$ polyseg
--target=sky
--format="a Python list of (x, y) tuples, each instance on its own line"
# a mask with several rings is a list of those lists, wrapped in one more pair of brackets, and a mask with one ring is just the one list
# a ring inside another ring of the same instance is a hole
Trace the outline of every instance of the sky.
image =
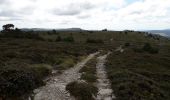
[(0, 0), (0, 26), (10, 23), (14, 24), (17, 28), (51, 28), (55, 29), (66, 28), (76, 28), (89, 29), (98, 30), (106, 28), (112, 30), (126, 30), (124, 29), (139, 30), (170, 29), (170, 0)]

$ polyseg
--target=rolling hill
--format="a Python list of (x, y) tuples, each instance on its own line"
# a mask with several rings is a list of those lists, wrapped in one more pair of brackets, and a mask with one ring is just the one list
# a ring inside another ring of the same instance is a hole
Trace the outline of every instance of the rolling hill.
[(149, 30), (146, 32), (150, 32), (154, 34), (158, 34), (162, 36), (170, 37), (170, 29), (166, 29), (164, 30)]

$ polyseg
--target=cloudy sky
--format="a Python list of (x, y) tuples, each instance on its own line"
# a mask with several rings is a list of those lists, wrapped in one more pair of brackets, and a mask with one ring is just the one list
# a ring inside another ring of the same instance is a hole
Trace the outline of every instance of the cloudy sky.
[(137, 30), (146, 29), (165, 29), (170, 28), (170, 0), (0, 0), (0, 26), (7, 23), (12, 23), (16, 26), (20, 28), (26, 28), (24, 27), (31, 28), (64, 28), (79, 27), (85, 29), (101, 29), (106, 28), (114, 30), (118, 30), (131, 29)]

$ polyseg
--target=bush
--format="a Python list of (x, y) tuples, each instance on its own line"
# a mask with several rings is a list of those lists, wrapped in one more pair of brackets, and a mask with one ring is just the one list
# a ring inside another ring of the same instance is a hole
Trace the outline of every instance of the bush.
[(95, 75), (86, 73), (84, 74), (82, 74), (81, 79), (86, 80), (88, 82), (96, 82), (97, 78)]
[(121, 69), (120, 69), (116, 71), (113, 68), (112, 71), (109, 72), (109, 78), (111, 81), (112, 87), (115, 92), (115, 94), (118, 100), (165, 100), (165, 96), (164, 94), (156, 82), (149, 78), (141, 75), (137, 73), (137, 74), (132, 72)]
[[(154, 60), (155, 56), (153, 56), (146, 54), (148, 56), (143, 56), (143, 54), (139, 54), (135, 55), (134, 54), (133, 52), (128, 52), (130, 53), (119, 55), (115, 55), (115, 53), (110, 55), (106, 64), (106, 70), (108, 74), (108, 78), (109, 78), (111, 82), (112, 88), (116, 97), (116, 99), (121, 100), (170, 100), (168, 99), (167, 99), (169, 92), (166, 90), (169, 89), (169, 84), (167, 84), (169, 81), (169, 74), (165, 75), (166, 71), (164, 71), (169, 69), (164, 69), (163, 66), (157, 65), (158, 62), (160, 65), (160, 59)], [(163, 76), (164, 78), (161, 77)]]
[(98, 91), (97, 87), (94, 86), (90, 84), (83, 82), (73, 82), (69, 83), (66, 87), (66, 90), (70, 92), (71, 95), (76, 96), (74, 97), (78, 100), (94, 100), (93, 96), (96, 96)]
[(159, 53), (159, 49), (155, 48), (152, 48), (149, 52), (149, 53), (154, 54), (155, 54)]
[(38, 40), (45, 41), (45, 39), (41, 37), (38, 33), (34, 33), (33, 31), (28, 32), (24, 32), (19, 29), (14, 30), (9, 32), (3, 32), (1, 35), (1, 37), (5, 37), (6, 39), (6, 37), (13, 38), (22, 38), (33, 39)]
[(104, 31), (104, 32), (108, 30), (106, 29), (101, 30)]
[(143, 50), (146, 51), (150, 51), (152, 48), (150, 44), (149, 43), (145, 43), (143, 47)]
[(70, 58), (66, 58), (66, 60), (65, 58), (59, 66), (58, 67), (60, 68), (56, 68), (62, 70), (70, 68), (74, 66), (75, 64), (75, 63), (74, 59)]
[(127, 36), (128, 32), (127, 31), (124, 32)]
[(38, 86), (42, 85), (43, 82), (37, 77), (36, 76), (36, 75), (29, 70), (25, 71), (27, 70), (11, 69), (3, 69), (5, 70), (0, 70), (0, 97), (6, 98), (9, 97), (18, 97), (22, 95), (31, 93), (33, 89), (37, 88)]
[(96, 58), (94, 58), (92, 59), (86, 63), (86, 65), (78, 72), (83, 73), (81, 77), (81, 79), (85, 80), (86, 81), (91, 83), (96, 82), (97, 79), (96, 74), (96, 62), (97, 64)]
[(135, 52), (142, 53), (145, 52), (140, 48), (133, 48), (134, 53)]
[(95, 66), (87, 66), (87, 65), (83, 67), (80, 71), (82, 74), (82, 72), (87, 73), (95, 74), (96, 71)]
[(155, 48), (152, 47), (149, 43), (145, 43), (143, 47), (141, 48), (143, 49), (139, 48), (134, 48), (132, 49), (136, 52), (142, 53), (143, 52), (147, 52), (151, 54), (155, 54), (159, 53), (159, 49)]
[(88, 33), (94, 33), (94, 31), (88, 31)]
[(64, 37), (63, 41), (68, 42), (74, 42), (74, 40), (73, 36), (70, 36), (65, 38)]
[(48, 39), (48, 42), (53, 42), (53, 39)]
[(125, 43), (124, 45), (127, 47), (131, 46), (130, 45), (130, 43)]
[(159, 90), (159, 88), (155, 86), (150, 84), (149, 82), (145, 81), (138, 81), (134, 80), (133, 82), (129, 81), (130, 82), (121, 83), (118, 85), (117, 86), (115, 90), (119, 92), (118, 93), (117, 95), (120, 97), (117, 99), (124, 100), (130, 100), (128, 99), (133, 100), (164, 100), (164, 96), (162, 92), (161, 94), (161, 90)]
[(56, 42), (60, 42), (62, 40), (60, 36), (58, 35), (56, 39)]
[(31, 70), (35, 73), (36, 73), (37, 77), (39, 77), (40, 79), (44, 79), (42, 78), (49, 76), (47, 75), (51, 74), (52, 70), (52, 67), (48, 65), (44, 64), (36, 64), (31, 66)]
[(87, 38), (86, 43), (104, 43), (104, 41), (100, 39), (88, 39)]
[(157, 49), (152, 47), (149, 43), (145, 43), (144, 47), (143, 45), (143, 50), (152, 54), (158, 53), (160, 51)]

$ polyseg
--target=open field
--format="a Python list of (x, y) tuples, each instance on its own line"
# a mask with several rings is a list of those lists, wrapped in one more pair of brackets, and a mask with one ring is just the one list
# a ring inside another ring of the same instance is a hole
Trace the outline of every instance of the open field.
[(122, 53), (118, 52), (113, 52), (108, 59), (107, 66), (107, 70), (109, 77), (110, 81), (111, 79), (112, 88), (118, 100), (169, 100), (170, 98), (170, 90), (169, 92), (170, 86), (170, 45), (168, 45), (163, 47), (159, 48), (159, 53), (155, 54), (151, 54), (147, 52), (136, 52), (132, 49), (135, 47), (127, 47), (125, 48), (125, 52)]
[[(107, 58), (106, 70), (109, 78), (111, 82), (112, 88), (117, 100), (169, 100), (170, 90), (169, 92), (170, 86), (170, 41), (166, 38), (160, 36), (147, 34), (142, 32), (112, 31), (88, 31), (66, 32), (55, 32), (51, 31), (49, 32), (23, 32), (1, 33), (0, 38), (0, 99), (13, 98), (19, 97), (25, 95), (31, 94), (33, 90), (41, 86), (45, 85), (44, 79), (51, 76), (54, 70), (56, 75), (60, 75), (66, 70), (71, 68), (88, 55), (95, 52), (100, 51), (99, 55), (103, 55), (110, 51), (113, 53)], [(81, 77), (83, 79), (89, 82), (95, 82), (97, 77), (93, 74), (96, 74), (95, 70), (96, 59), (91, 59), (93, 60), (86, 64), (89, 65), (84, 67), (81, 69), (87, 71), (85, 75)], [(120, 46), (120, 44), (124, 52), (120, 53), (119, 51), (115, 52), (115, 49)]]

